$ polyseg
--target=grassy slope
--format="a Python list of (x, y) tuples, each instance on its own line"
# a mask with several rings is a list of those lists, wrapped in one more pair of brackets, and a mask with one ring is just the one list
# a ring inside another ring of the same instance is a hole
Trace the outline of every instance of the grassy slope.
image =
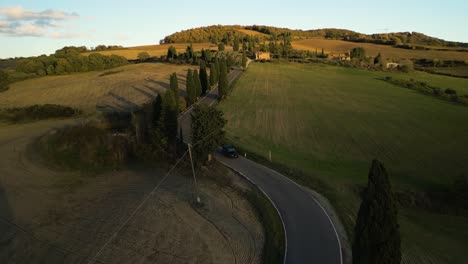
[(319, 53), (323, 47), (326, 53), (345, 53), (356, 47), (364, 47), (370, 56), (376, 56), (380, 51), (383, 57), (390, 58), (404, 59), (411, 58), (420, 59), (424, 58), (448, 60), (468, 60), (468, 52), (446, 51), (441, 51), (431, 50), (427, 51), (403, 49), (385, 45), (380, 45), (368, 43), (357, 43), (339, 40), (332, 40), (315, 38), (313, 39), (306, 39), (292, 42), (293, 48), (295, 49), (316, 51), (314, 50), (318, 49)]
[[(9, 90), (0, 94), (0, 107), (8, 107), (50, 103), (70, 106), (79, 108), (85, 110), (95, 110), (97, 105), (110, 108), (119, 109), (124, 109), (130, 107), (135, 104), (141, 104), (153, 97), (159, 91), (164, 92), (169, 85), (169, 75), (173, 72), (177, 72), (179, 77), (179, 89), (185, 89), (185, 81), (186, 71), (190, 66), (183, 66), (149, 63), (124, 66), (109, 70), (59, 76), (53, 76), (31, 79), (11, 84)], [(99, 76), (105, 73), (112, 73), (104, 76)]]
[[(174, 44), (152, 45), (140, 46), (124, 48), (124, 49), (90, 52), (82, 53), (86, 56), (92, 53), (99, 53), (103, 55), (111, 55), (113, 54), (122, 56), (128, 59), (133, 60), (137, 59), (140, 52), (149, 52), (150, 56), (159, 57), (163, 55), (167, 55), (168, 48), (171, 46), (174, 46), (178, 52), (185, 52), (187, 47), (191, 43), (183, 43), (181, 44)], [(202, 49), (218, 50), (218, 46), (210, 43), (195, 43), (192, 44), (195, 51), (199, 51)], [(227, 46), (225, 50), (232, 51), (232, 47)]]
[[(303, 171), (318, 178), (334, 188), (336, 195), (333, 199), (345, 223), (350, 231), (359, 201), (351, 185), (364, 184), (367, 180), (368, 167), (372, 158), (383, 160), (389, 171), (396, 189), (415, 189), (428, 188), (450, 183), (453, 177), (463, 172), (468, 174), (468, 166), (466, 153), (468, 122), (462, 122), (468, 115), (468, 107), (456, 105), (394, 86), (375, 79), (388, 74), (321, 65), (273, 64), (253, 64), (241, 78), (229, 100), (221, 106), (228, 120), (228, 137), (247, 150), (265, 156), (271, 150), (274, 161)], [(439, 250), (434, 250), (442, 240), (452, 246), (446, 250), (455, 252), (468, 244), (466, 239), (459, 240), (455, 228), (467, 229), (460, 220), (450, 222), (451, 217), (429, 215), (432, 220), (422, 225), (422, 215), (403, 211), (401, 221), (404, 236), (405, 258), (418, 258), (421, 250), (442, 263), (457, 263), (461, 256), (453, 254), (447, 257)], [(418, 228), (434, 239), (423, 244), (414, 232)], [(453, 225), (445, 235), (436, 224), (440, 221)], [(444, 78), (458, 82), (463, 79), (434, 76), (436, 82)], [(433, 75), (423, 75), (416, 73), (404, 78), (423, 76), (430, 80)], [(414, 245), (417, 249), (411, 248), (407, 245)]]

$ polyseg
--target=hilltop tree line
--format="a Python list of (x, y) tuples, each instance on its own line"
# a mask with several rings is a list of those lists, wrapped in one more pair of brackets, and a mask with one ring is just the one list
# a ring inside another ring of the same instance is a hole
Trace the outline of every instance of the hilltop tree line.
[(115, 55), (106, 56), (98, 53), (93, 53), (87, 56), (79, 55), (85, 51), (81, 48), (69, 47), (65, 47), (65, 48), (58, 50), (52, 55), (27, 58), (18, 60), (15, 71), (37, 76), (58, 75), (79, 72), (84, 72), (107, 69), (127, 64), (128, 62), (126, 58), (121, 56)]
[(208, 43), (218, 44), (221, 42), (227, 45), (232, 46), (236, 37), (242, 39), (247, 43), (249, 38), (256, 38), (258, 42), (261, 37), (257, 36), (251, 36), (240, 31), (245, 28), (241, 26), (225, 26), (217, 25), (215, 26), (203, 27), (186, 30), (179, 32), (173, 34), (165, 37), (165, 38), (159, 42), (168, 44), (173, 43)]
[(311, 38), (317, 38), (336, 39), (357, 42), (364, 42), (388, 45), (393, 45), (404, 48), (418, 48), (413, 45), (445, 46), (448, 47), (468, 47), (468, 43), (448, 41), (432, 37), (416, 32), (403, 32), (372, 34), (368, 35), (349, 30), (331, 28), (311, 30), (297, 30), (258, 25), (246, 26), (224, 26), (218, 25), (191, 29), (175, 33), (166, 37), (161, 43), (210, 42), (216, 44), (222, 42), (226, 45), (232, 45), (234, 41), (234, 37), (239, 34), (242, 39), (249, 36), (241, 32), (246, 29), (255, 31), (266, 35), (257, 35), (252, 37), (256, 38), (257, 42), (268, 40), (270, 36), (276, 36), (287, 33), (291, 36), (292, 40)]

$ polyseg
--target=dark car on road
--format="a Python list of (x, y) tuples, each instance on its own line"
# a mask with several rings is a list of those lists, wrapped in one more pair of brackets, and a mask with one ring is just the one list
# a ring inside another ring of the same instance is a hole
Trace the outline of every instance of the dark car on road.
[(237, 158), (239, 157), (235, 148), (231, 145), (223, 145), (222, 148), (222, 154), (227, 157), (233, 158)]

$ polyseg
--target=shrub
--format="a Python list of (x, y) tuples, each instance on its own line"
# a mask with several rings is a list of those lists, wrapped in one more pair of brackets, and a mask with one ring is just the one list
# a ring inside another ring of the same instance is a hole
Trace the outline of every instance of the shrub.
[(456, 95), (456, 91), (453, 89), (449, 88), (448, 87), (445, 91), (446, 94), (451, 95)]
[(70, 117), (75, 115), (81, 113), (81, 111), (71, 108), (72, 107), (50, 104), (43, 105), (34, 105), (26, 107), (18, 108), (7, 108), (0, 112), (0, 118), (10, 122), (16, 122), (32, 120), (38, 120), (54, 118), (59, 118)]
[(89, 124), (73, 126), (56, 131), (42, 138), (39, 142), (39, 149), (47, 160), (58, 166), (74, 169), (89, 171), (98, 171), (110, 167), (117, 167), (123, 164), (127, 160), (129, 147), (127, 138), (120, 136), (115, 136), (108, 134), (106, 130)]

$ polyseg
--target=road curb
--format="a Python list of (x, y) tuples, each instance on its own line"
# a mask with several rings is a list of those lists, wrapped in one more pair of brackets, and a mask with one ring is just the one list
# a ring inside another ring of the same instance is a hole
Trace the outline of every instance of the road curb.
[[(244, 174), (235, 169), (229, 165), (220, 160), (216, 160), (233, 171), (238, 174), (245, 178), (248, 181), (262, 192), (264, 196), (268, 199), (273, 206), (277, 212), (281, 221), (283, 229), (285, 242), (285, 246), (283, 264), (286, 264), (287, 252), (287, 245), (288, 247), (287, 239), (287, 235), (285, 227), (284, 220), (278, 208), (271, 198), (269, 197), (265, 191), (249, 178)], [(340, 251), (341, 253), (341, 249), (340, 247)]]

